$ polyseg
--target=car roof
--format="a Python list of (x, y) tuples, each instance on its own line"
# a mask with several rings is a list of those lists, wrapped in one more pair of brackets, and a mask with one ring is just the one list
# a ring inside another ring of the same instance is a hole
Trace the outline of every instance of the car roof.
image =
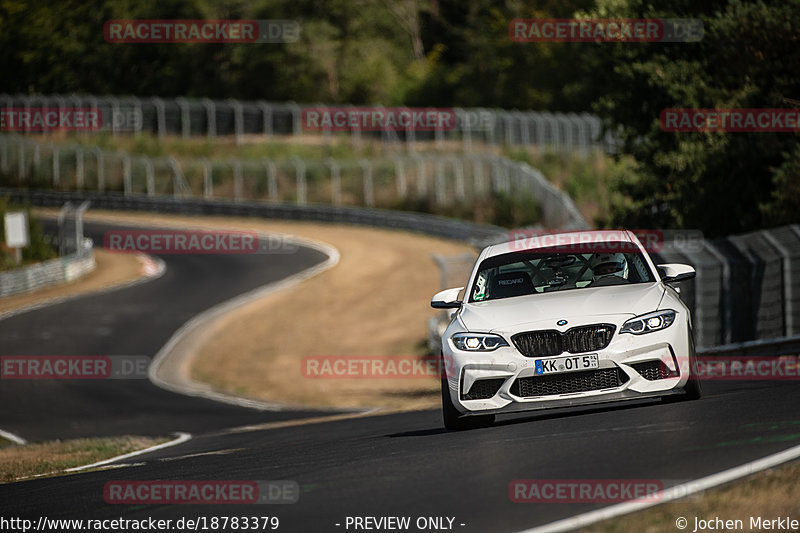
[(516, 239), (486, 247), (481, 255), (483, 259), (512, 252), (532, 251), (541, 248), (551, 248), (556, 246), (583, 245), (595, 243), (613, 242), (628, 243), (632, 244), (641, 250), (642, 246), (640, 242), (630, 230), (581, 230), (576, 231), (557, 233), (547, 233), (535, 231), (525, 232), (513, 232), (518, 235)]

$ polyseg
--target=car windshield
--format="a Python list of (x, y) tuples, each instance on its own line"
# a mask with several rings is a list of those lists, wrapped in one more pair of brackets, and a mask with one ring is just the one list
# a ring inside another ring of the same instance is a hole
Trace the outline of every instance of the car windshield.
[(544, 250), (506, 253), (488, 258), (481, 263), (470, 293), (470, 302), (478, 302), (541, 293), (586, 288), (653, 282), (655, 278), (641, 252), (628, 250), (611, 253), (607, 251), (584, 252), (571, 250), (548, 249)]

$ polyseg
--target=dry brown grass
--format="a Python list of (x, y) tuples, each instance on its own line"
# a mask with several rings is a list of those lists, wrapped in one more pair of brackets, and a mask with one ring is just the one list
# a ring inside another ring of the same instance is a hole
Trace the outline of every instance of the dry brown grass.
[(689, 526), (684, 530), (691, 532), (694, 528), (695, 518), (706, 520), (718, 517), (723, 520), (741, 519), (744, 528), (736, 531), (761, 531), (750, 527), (750, 517), (760, 517), (771, 519), (788, 516), (800, 520), (800, 463), (795, 462), (789, 465), (756, 474), (745, 480), (707, 491), (699, 496), (654, 507), (647, 510), (597, 524), (580, 530), (589, 533), (620, 533), (627, 532), (650, 533), (673, 532), (680, 531), (675, 524), (679, 517), (687, 518)]
[(132, 436), (120, 436), (120, 437), (80, 439), (61, 441), (60, 440), (0, 448), (0, 482), (13, 482), (19, 478), (60, 474), (69, 468), (90, 464), (134, 451), (144, 449), (164, 442), (169, 439)]

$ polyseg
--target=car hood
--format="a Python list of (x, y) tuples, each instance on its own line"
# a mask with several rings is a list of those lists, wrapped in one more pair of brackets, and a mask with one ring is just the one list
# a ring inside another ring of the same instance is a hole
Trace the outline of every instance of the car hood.
[(460, 319), (469, 331), (482, 331), (507, 330), (516, 326), (531, 325), (545, 321), (552, 321), (555, 327), (555, 321), (563, 319), (570, 320), (572, 326), (584, 321), (596, 321), (600, 317), (623, 316), (627, 318), (657, 310), (665, 289), (658, 283), (576, 289), (464, 304), (460, 314)]

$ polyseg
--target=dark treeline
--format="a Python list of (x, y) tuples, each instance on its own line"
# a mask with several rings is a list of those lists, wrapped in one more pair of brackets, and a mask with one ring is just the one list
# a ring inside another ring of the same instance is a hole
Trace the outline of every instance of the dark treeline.
[[(667, 3), (638, 0), (473, 0), (266, 0), (214, 2), (207, 0), (70, 0), (48, 1), (0, 0), (0, 93), (89, 93), (257, 99), (280, 101), (397, 105), (475, 106), (598, 113), (626, 140), (623, 152), (634, 156), (638, 164), (636, 178), (620, 178), (614, 186), (627, 197), (606, 218), (609, 224), (643, 227), (691, 227), (716, 235), (800, 220), (800, 150), (796, 133), (667, 133), (660, 129), (658, 117), (664, 108), (790, 108), (800, 100), (800, 0), (749, 2), (741, 0), (678, 0)], [(509, 38), (508, 25), (513, 18), (578, 16), (636, 18), (657, 17), (702, 19), (705, 30), (703, 40), (693, 43), (515, 43)], [(296, 19), (302, 26), (298, 42), (278, 44), (109, 44), (103, 37), (103, 24), (110, 19)]]

